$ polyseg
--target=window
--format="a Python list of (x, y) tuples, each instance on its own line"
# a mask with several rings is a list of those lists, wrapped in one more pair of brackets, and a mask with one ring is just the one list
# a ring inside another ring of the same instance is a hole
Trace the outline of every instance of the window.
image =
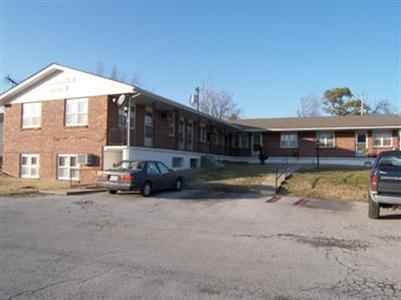
[(248, 135), (240, 135), (240, 139), (239, 146), (241, 149), (245, 149), (248, 148)]
[(280, 137), (280, 147), (283, 148), (297, 148), (298, 146), (298, 137), (297, 133), (282, 133)]
[(206, 126), (205, 124), (201, 124), (200, 126), (199, 139), (200, 142), (205, 143), (207, 138), (206, 131)]
[(218, 145), (219, 143), (219, 132), (216, 127), (215, 129), (214, 127), (213, 132), (211, 135), (211, 143), (215, 145)]
[(244, 149), (248, 148), (248, 135), (233, 135), (232, 146), (233, 148), (237, 148)]
[(61, 180), (68, 180), (72, 179), (75, 180), (79, 180), (79, 170), (78, 159), (78, 155), (65, 155), (63, 154), (58, 156), (58, 179)]
[(193, 123), (190, 119), (187, 124), (187, 150), (193, 150)]
[(146, 111), (144, 121), (144, 133), (145, 137), (144, 143), (146, 147), (152, 147), (153, 145), (153, 113), (151, 108), (146, 108)]
[(86, 98), (78, 98), (76, 99), (70, 99), (66, 100), (65, 117), (65, 122), (66, 126), (78, 126), (87, 125), (88, 113), (88, 99)]
[(146, 166), (146, 170), (147, 174), (153, 175), (157, 175), (161, 173), (160, 172), (155, 162), (148, 162)]
[(183, 158), (181, 157), (173, 157), (172, 160), (172, 168), (182, 168), (183, 162)]
[(164, 164), (160, 162), (158, 162), (156, 163), (159, 169), (161, 174), (166, 174), (170, 173), (170, 171), (168, 167)]
[(317, 135), (317, 140), (319, 144), (319, 147), (323, 147), (330, 148), (335, 147), (335, 136), (334, 132), (318, 132)]
[(383, 131), (379, 132), (373, 132), (373, 142), (375, 147), (391, 147), (392, 145), (392, 135), (391, 131)]
[(175, 136), (176, 118), (175, 113), (170, 112), (167, 117), (168, 125), (168, 130), (169, 136), (175, 137), (173, 136)]
[[(126, 128), (127, 126), (127, 112), (128, 108), (125, 106), (121, 106), (118, 106), (118, 127), (122, 128)], [(131, 106), (130, 121), (130, 129), (135, 128), (135, 107), (133, 106)]]
[(22, 107), (22, 127), (25, 128), (37, 128), (41, 126), (41, 105), (40, 101), (35, 103), (24, 103)]
[(39, 155), (37, 154), (25, 154), (21, 155), (21, 162), (20, 160), (21, 168), (21, 177), (24, 178), (39, 178)]

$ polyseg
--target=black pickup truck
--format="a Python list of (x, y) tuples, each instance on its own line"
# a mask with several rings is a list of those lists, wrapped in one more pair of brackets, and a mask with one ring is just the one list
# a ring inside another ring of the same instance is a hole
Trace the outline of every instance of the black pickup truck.
[(373, 165), (370, 177), (370, 182), (368, 199), (369, 203), (369, 217), (373, 219), (378, 219), (380, 216), (380, 208), (394, 208), (401, 207), (401, 151), (387, 151), (379, 154)]

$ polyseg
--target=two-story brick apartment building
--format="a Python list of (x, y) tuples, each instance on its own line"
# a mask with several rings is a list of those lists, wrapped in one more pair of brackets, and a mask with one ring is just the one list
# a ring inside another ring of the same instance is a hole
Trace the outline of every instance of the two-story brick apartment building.
[(216, 119), (183, 105), (131, 85), (56, 64), (51, 64), (1, 95), (0, 100), (5, 107), (4, 158), (3, 171), (15, 176), (30, 178), (56, 178), (61, 180), (78, 177), (80, 166), (90, 166), (100, 168), (107, 168), (120, 159), (160, 159), (173, 168), (186, 168), (199, 166), (202, 155), (247, 155), (248, 144), (239, 144), (241, 133), (240, 126)]
[(239, 120), (234, 123), (216, 119), (179, 103), (131, 85), (57, 64), (51, 64), (4, 93), (0, 97), (0, 104), (5, 106), (4, 128), (3, 171), (17, 177), (67, 180), (71, 178), (79, 180), (81, 168), (108, 168), (121, 159), (159, 159), (171, 167), (179, 169), (200, 166), (202, 157), (208, 156), (223, 160), (257, 162), (260, 145), (270, 157), (290, 157), (300, 159), (314, 159), (317, 140), (321, 156), (333, 159), (366, 157), (387, 149), (400, 148), (401, 132), (401, 116), (370, 116)]

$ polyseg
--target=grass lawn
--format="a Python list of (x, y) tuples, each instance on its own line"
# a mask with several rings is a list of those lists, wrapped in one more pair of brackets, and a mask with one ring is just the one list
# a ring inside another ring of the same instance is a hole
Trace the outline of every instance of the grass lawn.
[(0, 171), (0, 195), (9, 195), (26, 194), (38, 192), (40, 190), (66, 189), (70, 187), (70, 183), (63, 181), (55, 181), (31, 179), (24, 179), (12, 177), (5, 174)]
[[(367, 197), (369, 169), (358, 169), (347, 167), (327, 167), (323, 166), (318, 170), (309, 167), (299, 171), (286, 180), (279, 192), (282, 195), (286, 195), (326, 199), (352, 201), (366, 201)], [(226, 164), (221, 167), (212, 167), (186, 170), (181, 172), (185, 175), (185, 187), (190, 188), (198, 188), (213, 191), (254, 193), (260, 194), (266, 192), (270, 194), (274, 193), (275, 183), (275, 171), (278, 166), (269, 164), (261, 165), (239, 164)], [(70, 188), (70, 183), (63, 181), (35, 180), (15, 178), (4, 174), (0, 172), (0, 195), (8, 195), (38, 192), (39, 190), (66, 189)]]
[(279, 194), (288, 195), (292, 195), (315, 198), (326, 199), (350, 201), (367, 201), (368, 192), (369, 174), (370, 170), (365, 168), (345, 167), (326, 167), (328, 166), (317, 169), (307, 169), (299, 171), (286, 180), (282, 186)]
[[(369, 169), (343, 166), (339, 167), (327, 166), (321, 166), (318, 170), (310, 167), (306, 167), (294, 174), (284, 182), (278, 194), (285, 195), (307, 197), (333, 200), (356, 201), (366, 201), (367, 197), (369, 173)], [(266, 165), (232, 164), (227, 164), (223, 167), (219, 167), (196, 169), (185, 171), (184, 175), (186, 179), (186, 186), (192, 188), (198, 188), (221, 191), (260, 193), (265, 190), (270, 191), (274, 191), (275, 177), (275, 170), (278, 166)], [(266, 179), (270, 176), (270, 180)]]
[(265, 182), (268, 175), (274, 174), (274, 169), (272, 166), (264, 165), (254, 165), (238, 163), (238, 164), (230, 163), (220, 167), (212, 167), (186, 170), (182, 172), (185, 177), (185, 187), (205, 189), (213, 191), (236, 192), (242, 192), (259, 193), (263, 190), (270, 189), (272, 187), (266, 186)]

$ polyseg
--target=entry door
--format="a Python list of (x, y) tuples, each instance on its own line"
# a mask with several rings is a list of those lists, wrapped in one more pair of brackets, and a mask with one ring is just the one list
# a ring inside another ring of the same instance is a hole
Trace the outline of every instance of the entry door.
[(367, 135), (367, 133), (365, 132), (357, 132), (356, 135), (355, 139), (356, 141), (356, 156), (359, 157), (364, 157), (368, 155)]
[(260, 147), (262, 146), (261, 135), (259, 134), (253, 134), (252, 137), (252, 156), (258, 156), (260, 153)]

